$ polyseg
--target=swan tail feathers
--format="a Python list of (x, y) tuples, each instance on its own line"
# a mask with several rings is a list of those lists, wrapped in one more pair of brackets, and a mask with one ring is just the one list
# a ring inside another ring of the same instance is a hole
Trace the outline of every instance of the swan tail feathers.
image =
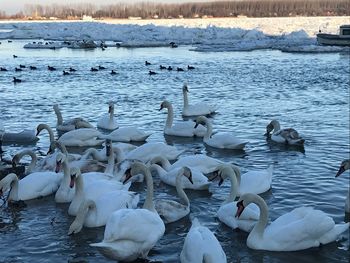
[(334, 241), (338, 239), (341, 234), (346, 231), (349, 230), (350, 223), (348, 222), (349, 223), (337, 224), (336, 224), (332, 230), (324, 234), (320, 239), (320, 243), (322, 244), (326, 244)]

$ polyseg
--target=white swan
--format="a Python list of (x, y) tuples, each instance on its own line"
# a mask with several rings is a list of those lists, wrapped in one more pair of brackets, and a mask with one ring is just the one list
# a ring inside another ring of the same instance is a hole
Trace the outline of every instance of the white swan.
[(259, 208), (255, 204), (251, 204), (246, 208), (242, 214), (239, 219), (235, 217), (237, 210), (237, 202), (235, 202), (238, 190), (238, 184), (237, 180), (236, 175), (234, 170), (231, 165), (225, 164), (218, 167), (217, 174), (220, 178), (219, 186), (227, 177), (230, 181), (231, 186), (230, 189), (230, 193), (217, 212), (217, 215), (220, 221), (224, 223), (233, 229), (239, 228), (240, 229), (247, 232), (250, 232), (259, 219)]
[[(273, 141), (277, 143), (287, 144), (288, 145), (296, 145), (303, 146), (305, 141), (303, 138), (301, 138), (296, 130), (292, 128), (280, 129), (280, 124), (277, 120), (273, 120), (267, 125), (266, 129), (266, 133), (265, 135)], [(272, 135), (270, 134), (272, 131)]]
[(132, 209), (136, 208), (139, 201), (139, 195), (133, 192), (122, 190), (115, 191), (109, 192), (100, 196), (95, 200), (89, 199), (82, 202), (79, 208), (77, 215), (75, 219), (72, 223), (69, 228), (68, 235), (73, 234), (80, 232), (83, 226), (88, 227), (98, 227), (106, 225), (108, 219), (113, 212), (122, 209), (128, 208)]
[(93, 125), (92, 125), (87, 121), (81, 118), (74, 118), (70, 119), (67, 121), (63, 122), (63, 120), (61, 112), (59, 108), (58, 104), (55, 104), (54, 103), (53, 108), (57, 117), (57, 119), (56, 130), (59, 132), (65, 132), (77, 129), (84, 128), (93, 128)]
[(206, 132), (206, 128), (201, 125), (196, 128), (195, 127), (195, 122), (191, 121), (184, 121), (173, 124), (173, 120), (174, 116), (172, 104), (168, 101), (166, 100), (162, 102), (159, 110), (162, 110), (163, 108), (167, 108), (168, 112), (165, 128), (164, 126), (164, 134), (171, 136), (190, 137), (195, 137), (193, 136), (202, 137), (204, 136)]
[(204, 154), (197, 154), (195, 155), (191, 155), (182, 157), (172, 164), (165, 158), (162, 156), (156, 156), (152, 158), (152, 163), (156, 163), (160, 165), (164, 170), (169, 171), (176, 168), (180, 168), (184, 166), (186, 166), (194, 169), (199, 171), (204, 174), (208, 174), (213, 172), (217, 170), (217, 166), (221, 164), (223, 164), (223, 162), (214, 158), (208, 156)]
[[(196, 169), (191, 167), (187, 168), (191, 171), (192, 182), (183, 177), (180, 177), (180, 181), (182, 182), (182, 186), (184, 189), (203, 190), (208, 190), (210, 185), (210, 183), (205, 175)], [(150, 169), (158, 174), (162, 182), (163, 182), (169, 185), (174, 186), (176, 187), (177, 175), (178, 174), (183, 170), (183, 167), (175, 168), (168, 171), (165, 170), (162, 166), (157, 163), (153, 163), (151, 160), (151, 164)]]
[[(344, 160), (341, 164), (341, 165), (335, 177), (337, 177), (347, 170), (349, 170), (350, 168), (350, 159), (346, 160)], [(350, 189), (349, 189), (347, 197), (345, 203), (345, 211), (346, 213), (350, 213)]]
[(187, 235), (180, 255), (180, 259), (181, 263), (200, 263), (205, 262), (226, 263), (227, 261), (225, 253), (222, 248), (219, 242), (213, 233), (206, 227), (201, 225), (197, 218), (193, 218), (192, 225)]
[(73, 130), (65, 133), (57, 140), (60, 142), (67, 147), (67, 146), (74, 147), (93, 146), (97, 146), (102, 145), (104, 141), (103, 139), (98, 139), (101, 137), (101, 133), (95, 129), (91, 128), (80, 128), (82, 129)]
[(31, 144), (36, 142), (40, 139), (36, 136), (35, 130), (27, 129), (25, 129), (20, 132), (5, 132), (5, 130), (0, 130), (0, 137), (3, 143), (13, 143), (22, 144), (20, 143), (27, 144)]
[(30, 163), (26, 169), (25, 170), (24, 174), (28, 175), (29, 174), (33, 172), (41, 171), (44, 170), (41, 166), (37, 167), (37, 157), (35, 153), (31, 150), (29, 149), (25, 149), (15, 154), (12, 159), (12, 166), (15, 167), (19, 164), (21, 159), (25, 156), (27, 155), (31, 157), (31, 159)]
[(119, 142), (141, 142), (146, 141), (146, 140), (151, 134), (152, 133), (147, 133), (133, 126), (128, 126), (130, 127), (121, 127), (113, 131), (109, 134), (108, 135), (104, 135), (103, 138), (108, 139), (112, 141)]
[(0, 181), (0, 195), (10, 189), (9, 197), (8, 201), (23, 201), (45, 196), (52, 194), (57, 190), (62, 179), (62, 174), (57, 174), (53, 172), (36, 172), (27, 175), (23, 179), (19, 180), (16, 174), (12, 173), (9, 174)]
[[(112, 178), (104, 177), (104, 174), (98, 173), (93, 173), (81, 174), (80, 169), (76, 167), (72, 167), (70, 170), (70, 178), (71, 176), (70, 185), (71, 188), (75, 186), (75, 194), (69, 207), (68, 212), (69, 215), (77, 215), (80, 205), (83, 201), (89, 199), (96, 200), (100, 196), (109, 192), (117, 190), (128, 190), (130, 186), (130, 183), (124, 185), (119, 181)], [(89, 174), (90, 176), (86, 175)]]
[(114, 104), (112, 101), (108, 103), (109, 106), (107, 114), (103, 114), (99, 119), (97, 123), (97, 127), (102, 129), (109, 130), (114, 130), (118, 128), (119, 127), (115, 119), (114, 112)]
[(96, 247), (106, 256), (119, 261), (133, 261), (140, 257), (142, 258), (146, 258), (149, 252), (158, 241), (164, 234), (165, 230), (165, 225), (155, 210), (153, 200), (153, 181), (149, 170), (141, 163), (137, 162), (132, 165), (130, 173), (128, 176), (142, 173), (146, 179), (147, 187), (147, 195), (142, 209), (120, 209), (112, 214), (106, 224), (103, 241), (99, 243), (91, 244), (91, 246)]
[(155, 199), (155, 208), (162, 219), (163, 219), (164, 223), (171, 223), (177, 221), (182, 218), (189, 214), (190, 210), (190, 202), (185, 192), (184, 192), (181, 179), (184, 177), (190, 182), (193, 183), (192, 178), (191, 171), (188, 167), (184, 167), (179, 170), (176, 176), (176, 191), (182, 202), (182, 203), (173, 200)]
[(268, 220), (268, 208), (264, 200), (258, 195), (248, 193), (241, 196), (237, 204), (238, 209), (237, 210), (236, 216), (240, 216), (245, 207), (251, 203), (255, 203), (260, 208), (260, 217), (258, 222), (250, 233), (247, 239), (247, 246), (252, 249), (275, 251), (296, 251), (315, 247), (335, 241), (341, 233), (348, 230), (349, 226), (349, 223), (339, 224), (335, 224), (334, 220), (323, 212), (309, 207), (303, 207), (297, 208), (281, 216), (266, 227)]
[(203, 142), (208, 145), (215, 148), (224, 149), (242, 150), (248, 142), (240, 139), (234, 136), (230, 133), (224, 132), (220, 132), (213, 134), (212, 133), (212, 125), (210, 121), (204, 116), (201, 116), (196, 119), (196, 125), (202, 124), (203, 125), (207, 128), (207, 132), (203, 139)]
[(271, 164), (267, 169), (263, 170), (252, 170), (245, 173), (241, 175), (239, 168), (237, 166), (233, 165), (232, 166), (236, 173), (238, 184), (239, 185), (238, 194), (239, 196), (245, 193), (248, 193), (261, 194), (267, 191), (271, 188), (273, 171), (275, 167)]
[(183, 86), (182, 91), (183, 89), (183, 101), (184, 103), (182, 113), (183, 116), (192, 116), (209, 115), (215, 112), (216, 111), (216, 107), (209, 105), (203, 102), (191, 105), (189, 105), (187, 92), (188, 94), (188, 91), (189, 93), (187, 84), (185, 83)]
[(58, 153), (56, 157), (56, 165), (55, 172), (57, 173), (62, 167), (63, 171), (63, 178), (60, 184), (58, 189), (55, 194), (55, 202), (60, 203), (68, 203), (72, 201), (74, 197), (75, 193), (75, 187), (70, 187), (70, 179), (71, 181), (70, 174), (70, 169), (67, 158), (67, 155), (62, 153)]

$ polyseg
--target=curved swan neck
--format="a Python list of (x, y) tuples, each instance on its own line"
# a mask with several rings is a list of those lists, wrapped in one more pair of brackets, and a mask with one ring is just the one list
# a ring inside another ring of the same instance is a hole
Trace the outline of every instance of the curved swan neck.
[(211, 137), (212, 133), (212, 125), (210, 121), (206, 119), (205, 121), (205, 125), (207, 129), (206, 133), (204, 137), (204, 139), (209, 139)]
[(110, 106), (109, 114), (109, 118), (110, 122), (113, 122), (114, 116), (114, 105)]
[(65, 177), (67, 182), (69, 185), (70, 175), (70, 170), (67, 158), (67, 156), (62, 163), (63, 172), (64, 174), (64, 179)]
[(183, 94), (184, 108), (187, 108), (189, 104), (188, 99), (188, 95), (186, 90), (184, 88), (183, 90)]
[(235, 201), (238, 191), (238, 185), (237, 178), (233, 169), (231, 168), (228, 169), (230, 170), (226, 169), (224, 170), (226, 177), (228, 177), (230, 181), (231, 186), (230, 187), (230, 192), (227, 198), (224, 202), (223, 204), (225, 204), (230, 203)]
[(15, 174), (12, 173), (7, 176), (8, 178), (9, 184), (11, 188), (11, 191), (9, 197), (9, 201), (11, 200), (18, 201), (19, 199), (19, 180), (16, 174)]
[(167, 115), (166, 124), (165, 128), (171, 128), (173, 124), (173, 120), (174, 116), (173, 109), (172, 105), (170, 103), (166, 105), (167, 107), (168, 112)]
[(152, 163), (155, 164), (160, 163), (161, 168), (162, 168), (167, 171), (170, 169), (171, 165), (169, 161), (169, 160), (162, 156), (158, 156), (152, 159)]
[(46, 124), (40, 124), (40, 131), (44, 129), (47, 130), (48, 134), (49, 134), (50, 144), (54, 142), (55, 140), (53, 130)]
[(55, 148), (58, 148), (63, 154), (68, 155), (68, 152), (66, 148), (61, 142), (56, 141), (55, 140), (53, 146), (54, 144)]
[(60, 110), (57, 104), (56, 103), (53, 107), (54, 110), (57, 117), (57, 126), (62, 125), (63, 123), (63, 118)]
[(154, 192), (153, 185), (153, 181), (152, 176), (149, 170), (145, 165), (139, 166), (140, 171), (144, 174), (146, 182), (147, 188), (147, 194), (143, 207), (145, 209), (147, 209), (153, 212), (156, 212), (154, 205), (153, 198), (153, 190)]
[(233, 164), (231, 164), (231, 168), (232, 168), (235, 174), (237, 182), (237, 186), (239, 186), (241, 182), (241, 173), (239, 167)]
[(108, 157), (108, 162), (107, 166), (105, 170), (105, 173), (109, 174), (113, 174), (114, 170), (115, 161), (114, 156), (114, 151), (111, 149), (110, 153)]
[(31, 161), (29, 165), (26, 170), (26, 174), (30, 174), (34, 169), (37, 161), (37, 157), (35, 153), (31, 150), (24, 150), (22, 151), (18, 154), (17, 155), (19, 159), (20, 160), (21, 160), (23, 156), (28, 155), (31, 157)]
[[(94, 208), (96, 207), (95, 202), (89, 199), (90, 200), (87, 200), (83, 201), (79, 207), (76, 217), (74, 221), (74, 223), (76, 223), (80, 226), (82, 227), (84, 223), (87, 213), (88, 215), (89, 210)], [(73, 226), (73, 223), (72, 224)]]
[(274, 128), (274, 132), (278, 131), (282, 128), (280, 128), (280, 123), (276, 120), (274, 120), (271, 122)]
[(251, 203), (254, 203), (259, 207), (260, 211), (260, 216), (258, 221), (249, 235), (257, 235), (262, 236), (263, 234), (268, 221), (268, 209), (267, 205), (263, 199), (259, 196), (258, 195), (254, 195), (254, 197), (251, 201), (247, 202), (246, 206), (247, 206)]
[(190, 202), (186, 194), (183, 189), (182, 181), (182, 177), (184, 173), (184, 168), (180, 169), (176, 177), (176, 189), (177, 193), (184, 205), (189, 206)]
[(80, 198), (83, 198), (84, 188), (84, 184), (83, 180), (82, 175), (79, 175), (75, 180), (75, 195)]
[(116, 147), (114, 148), (113, 149), (113, 154), (117, 157), (113, 157), (117, 160), (117, 163), (121, 163), (124, 159), (125, 160), (126, 157), (124, 153), (120, 148)]

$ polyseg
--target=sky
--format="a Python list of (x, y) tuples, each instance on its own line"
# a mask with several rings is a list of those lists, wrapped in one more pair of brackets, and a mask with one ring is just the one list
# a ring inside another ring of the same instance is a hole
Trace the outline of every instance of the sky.
[[(92, 3), (97, 5), (101, 4), (101, 2), (104, 4), (110, 4), (122, 2), (126, 2), (130, 3), (135, 2), (142, 2), (142, 0), (105, 0), (101, 1), (95, 0), (0, 0), (0, 10), (4, 11), (8, 14), (13, 14), (19, 11), (23, 8), (25, 4), (35, 4), (48, 5), (53, 3), (60, 4), (84, 3)], [(143, 0), (143, 2), (162, 2), (164, 3), (175, 2), (179, 3), (184, 2), (202, 2), (207, 0)]]

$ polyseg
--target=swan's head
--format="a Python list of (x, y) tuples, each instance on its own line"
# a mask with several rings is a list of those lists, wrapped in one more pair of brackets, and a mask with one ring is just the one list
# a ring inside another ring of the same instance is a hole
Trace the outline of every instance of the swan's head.
[(349, 170), (350, 168), (350, 159), (346, 160), (344, 160), (341, 164), (341, 165), (335, 177), (337, 177), (347, 170)]
[(171, 105), (169, 101), (165, 100), (161, 103), (159, 110), (159, 111), (165, 108), (169, 108), (170, 104)]
[(56, 157), (56, 165), (55, 172), (58, 173), (60, 171), (62, 164), (66, 159), (66, 155), (62, 153), (58, 153)]
[(213, 177), (210, 178), (210, 181), (212, 181), (216, 178), (219, 177), (219, 181), (218, 185), (221, 186), (225, 179), (229, 177), (231, 174), (235, 174), (235, 172), (231, 165), (227, 164), (222, 164), (217, 167), (217, 168), (213, 173)]
[(76, 180), (81, 173), (80, 169), (77, 167), (72, 167), (70, 170), (70, 178), (71, 176), (70, 185), (69, 184), (70, 188), (73, 188), (75, 184)]
[(165, 157), (161, 156), (156, 156), (152, 158), (149, 162), (150, 165), (156, 164), (162, 167), (163, 168), (165, 168), (165, 164), (167, 160)]
[(189, 168), (185, 166), (184, 168), (183, 166), (183, 174), (187, 179), (188, 177), (188, 179), (191, 183), (192, 184), (193, 184), (192, 173), (190, 169), (191, 168)]
[(111, 101), (108, 103), (109, 107), (108, 113), (110, 113), (114, 111), (114, 102)]
[(141, 162), (139, 161), (134, 161), (130, 166), (125, 172), (125, 178), (123, 182), (123, 184), (127, 183), (132, 177), (133, 176), (134, 176), (141, 173), (144, 174), (144, 172), (148, 170), (147, 166)]
[(18, 178), (16, 174), (12, 173), (10, 173), (0, 181), (0, 197), (2, 197), (7, 190), (10, 189), (13, 185), (16, 179), (18, 180)]
[(59, 107), (58, 104), (54, 104), (53, 107), (54, 111), (59, 111)]
[(12, 159), (12, 167), (15, 168), (16, 168), (17, 164), (20, 162), (20, 158), (19, 154), (16, 154)]
[(110, 139), (106, 139), (106, 143), (105, 141), (106, 147), (106, 156), (109, 157), (111, 155), (112, 151), (112, 141)]
[(246, 193), (242, 195), (237, 202), (236, 207), (237, 205), (237, 211), (235, 217), (240, 217), (240, 216), (243, 212), (246, 207), (251, 203), (258, 201), (260, 201), (264, 202), (264, 200), (259, 196), (255, 194), (250, 193)]
[(39, 124), (37, 127), (37, 131), (36, 135), (37, 137), (44, 128), (45, 130), (47, 126), (45, 125), (47, 124)]
[(195, 123), (196, 121), (196, 123), (194, 128), (197, 128), (200, 124), (204, 126), (205, 125), (207, 124), (208, 120), (205, 116), (200, 116), (196, 119)]
[(273, 120), (267, 125), (266, 129), (266, 133), (263, 135), (268, 136), (270, 135), (270, 131), (271, 132), (277, 127), (279, 127), (279, 122), (277, 120)]
[(183, 92), (189, 92), (188, 87), (186, 81), (183, 85), (183, 86), (182, 90), (183, 88)]

